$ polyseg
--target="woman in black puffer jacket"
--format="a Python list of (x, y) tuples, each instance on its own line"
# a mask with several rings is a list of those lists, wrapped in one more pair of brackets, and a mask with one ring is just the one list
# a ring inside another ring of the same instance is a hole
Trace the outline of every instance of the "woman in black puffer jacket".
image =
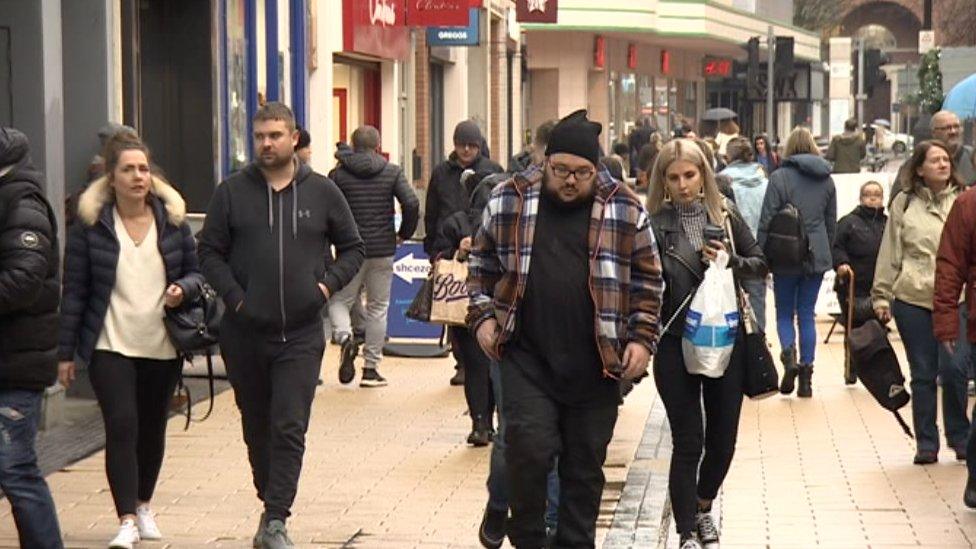
[(119, 532), (110, 547), (129, 547), (140, 540), (162, 538), (149, 505), (162, 463), (168, 405), (181, 371), (181, 361), (163, 326), (164, 307), (174, 307), (197, 298), (204, 279), (199, 272), (194, 239), (185, 218), (185, 202), (174, 188), (151, 173), (149, 150), (133, 133), (116, 135), (105, 147), (106, 176), (92, 183), (79, 199), (77, 219), (69, 231), (66, 250), (59, 357), (59, 378), (65, 386), (73, 380), (76, 358), (86, 364), (105, 422), (107, 476), (120, 521)]
[(875, 318), (870, 296), (874, 278), (875, 269), (887, 219), (884, 212), (883, 187), (877, 181), (869, 181), (860, 188), (860, 205), (838, 221), (837, 232), (832, 245), (832, 253), (834, 268), (837, 274), (835, 286), (845, 320), (848, 309), (848, 291), (851, 275), (853, 275), (855, 300), (852, 327), (858, 327), (868, 320)]

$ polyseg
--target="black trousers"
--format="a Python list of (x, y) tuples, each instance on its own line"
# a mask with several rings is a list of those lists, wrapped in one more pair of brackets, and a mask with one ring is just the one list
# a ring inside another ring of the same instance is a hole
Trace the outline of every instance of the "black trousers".
[(106, 436), (106, 472), (118, 516), (135, 514), (138, 501), (148, 502), (152, 498), (163, 460), (168, 407), (181, 371), (181, 360), (157, 360), (127, 357), (113, 352), (95, 351), (89, 365), (89, 376), (103, 416)]
[[(729, 469), (734, 453), (742, 401), (742, 369), (734, 359), (721, 379), (689, 374), (684, 363), (680, 337), (665, 335), (660, 340), (653, 364), (655, 383), (666, 409), (672, 433), (673, 449), (670, 467), (669, 486), (672, 507), (678, 532), (683, 534), (693, 532), (698, 498), (711, 500), (716, 497)], [(704, 421), (701, 413), (704, 403)]]
[(560, 404), (524, 376), (518, 364), (503, 356), (500, 367), (506, 424), (505, 442), (511, 515), (508, 526), (508, 536), (514, 547), (536, 549), (544, 546), (546, 539), (545, 519), (547, 502), (547, 478), (558, 455), (559, 496), (556, 548), (592, 548), (595, 544), (595, 531), (605, 479), (602, 468), (616, 421), (618, 411), (616, 402), (589, 407), (572, 407)]
[(465, 379), (464, 388), (466, 400), (472, 420), (477, 417), (492, 418), (494, 411), (494, 399), (490, 376), (490, 360), (481, 349), (474, 335), (466, 328), (454, 326), (450, 328), (452, 344), (456, 353), (460, 354), (460, 361), (465, 370)]
[(255, 333), (236, 319), (225, 317), (221, 325), (220, 338), (221, 352), (242, 418), (243, 436), (247, 446), (254, 484), (268, 519), (287, 520), (296, 495), (305, 448), (305, 437), (308, 427), (311, 407), (321, 367), (325, 343), (320, 321), (288, 336), (288, 341), (272, 340), (265, 334)]

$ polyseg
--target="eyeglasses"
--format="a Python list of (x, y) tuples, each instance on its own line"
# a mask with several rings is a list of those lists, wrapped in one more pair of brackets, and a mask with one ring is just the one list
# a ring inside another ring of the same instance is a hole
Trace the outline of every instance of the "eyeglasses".
[(592, 168), (587, 167), (583, 167), (573, 170), (561, 165), (550, 165), (555, 176), (564, 180), (568, 179), (570, 175), (573, 175), (577, 181), (581, 181), (589, 179), (595, 172)]
[(959, 124), (955, 124), (951, 125), (935, 127), (934, 126), (933, 130), (942, 131), (958, 131), (962, 129), (962, 126)]

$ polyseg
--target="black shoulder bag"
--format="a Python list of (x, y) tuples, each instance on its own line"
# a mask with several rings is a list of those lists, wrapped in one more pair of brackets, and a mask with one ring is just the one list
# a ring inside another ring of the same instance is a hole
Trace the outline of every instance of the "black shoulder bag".
[[(740, 329), (737, 339), (736, 347), (733, 351), (733, 360), (741, 360), (744, 372), (743, 379), (743, 394), (752, 399), (764, 399), (778, 392), (779, 383), (778, 374), (763, 331), (760, 329), (753, 310), (746, 295), (736, 279), (736, 290), (741, 312)], [(733, 255), (737, 255), (731, 223), (727, 214), (725, 221)]]
[(194, 355), (204, 355), (207, 363), (207, 378), (209, 389), (209, 406), (204, 416), (199, 419), (192, 419), (192, 397), (189, 390), (182, 378), (203, 378), (198, 374), (181, 374), (177, 390), (186, 400), (185, 424), (184, 430), (188, 429), (191, 421), (204, 421), (212, 415), (215, 393), (213, 363), (213, 348), (218, 342), (219, 325), (224, 311), (223, 304), (212, 287), (206, 283), (201, 283), (198, 299), (190, 302), (186, 302), (175, 308), (165, 308), (164, 324), (171, 341), (183, 361), (191, 362)]

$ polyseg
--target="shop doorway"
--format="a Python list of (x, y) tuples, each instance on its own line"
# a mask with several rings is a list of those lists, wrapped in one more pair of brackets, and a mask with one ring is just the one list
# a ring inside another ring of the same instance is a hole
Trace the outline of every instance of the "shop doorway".
[(382, 82), (379, 64), (360, 60), (336, 56), (333, 68), (333, 107), (334, 119), (332, 143), (343, 142), (348, 143), (354, 130), (363, 125), (371, 125), (382, 133)]
[(165, 2), (137, 2), (133, 0), (122, 0), (124, 121), (136, 128), (153, 152), (153, 159), (164, 171), (167, 178), (182, 192), (190, 211), (205, 212), (214, 188), (216, 159), (214, 147), (214, 106), (213, 59), (211, 54), (212, 3), (195, 0), (169, 0)]

